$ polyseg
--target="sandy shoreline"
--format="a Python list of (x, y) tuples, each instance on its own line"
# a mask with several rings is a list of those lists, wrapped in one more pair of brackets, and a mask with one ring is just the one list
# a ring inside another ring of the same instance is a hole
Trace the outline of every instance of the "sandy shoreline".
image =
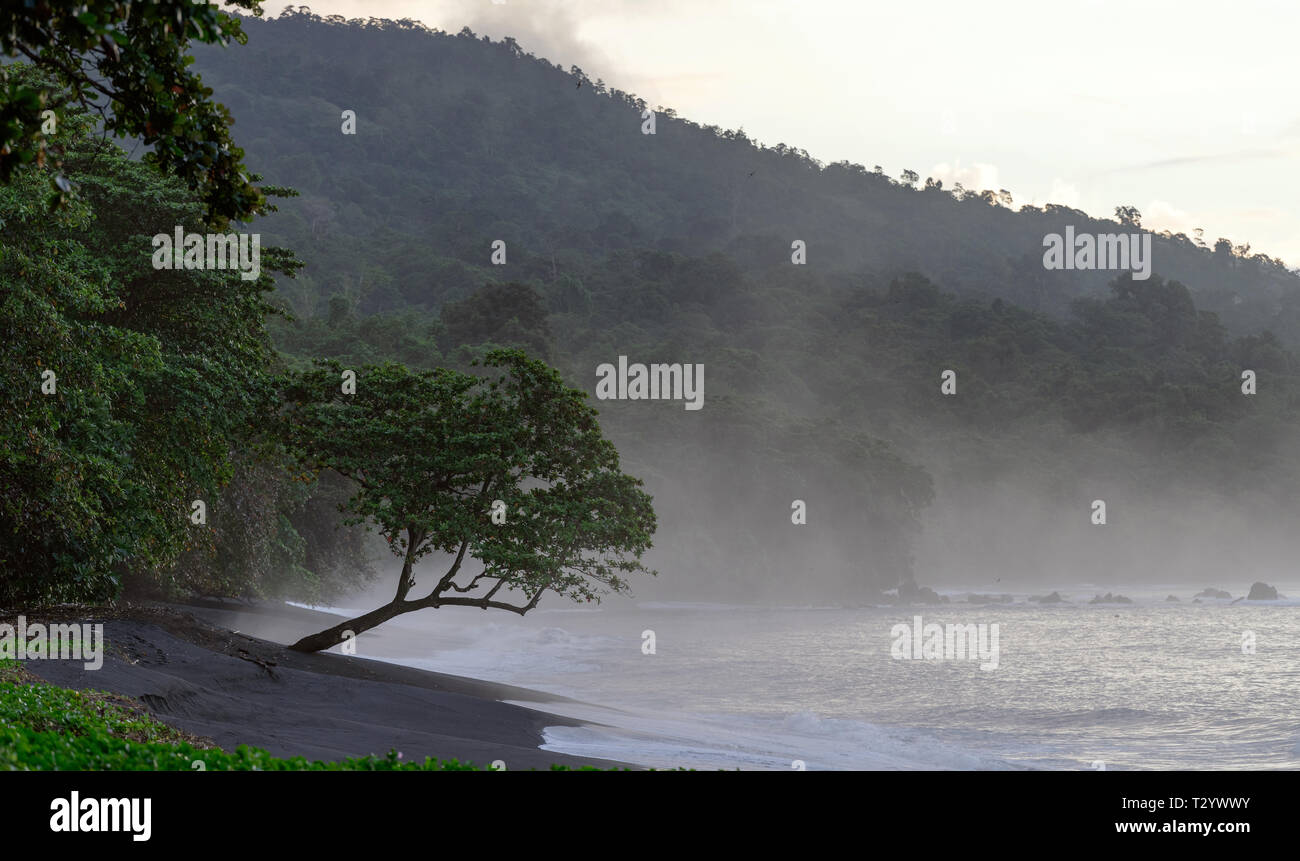
[[(307, 633), (337, 622), (337, 617), (284, 605), (213, 604), (165, 605), (104, 618), (105, 653), (103, 667), (90, 672), (78, 661), (29, 660), (25, 666), (35, 674), (62, 687), (106, 690), (140, 699), (159, 720), (212, 740), (227, 751), (245, 743), (283, 757), (298, 755), (328, 761), (398, 750), (407, 761), (432, 757), (470, 761), (481, 766), (503, 759), (508, 770), (548, 769), (550, 765), (613, 767), (625, 764), (540, 751), (544, 726), (580, 726), (578, 721), (501, 701), (560, 702), (563, 698), (527, 689), (334, 653), (298, 654), (279, 643), (245, 634), (282, 628), (287, 621)], [(28, 614), (28, 622), (49, 621), (54, 615)], [(92, 613), (77, 617), (99, 622)]]

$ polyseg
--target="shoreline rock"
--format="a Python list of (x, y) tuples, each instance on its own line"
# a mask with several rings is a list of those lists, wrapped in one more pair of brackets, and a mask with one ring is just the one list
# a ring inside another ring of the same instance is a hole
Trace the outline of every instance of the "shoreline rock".
[(1267, 584), (1261, 581), (1256, 581), (1251, 587), (1246, 599), (1249, 600), (1278, 600), (1279, 596), (1276, 587)]
[(1125, 596), (1108, 592), (1103, 596), (1098, 594), (1088, 603), (1093, 604), (1108, 604), (1112, 603), (1121, 604), (1132, 604), (1133, 600)]

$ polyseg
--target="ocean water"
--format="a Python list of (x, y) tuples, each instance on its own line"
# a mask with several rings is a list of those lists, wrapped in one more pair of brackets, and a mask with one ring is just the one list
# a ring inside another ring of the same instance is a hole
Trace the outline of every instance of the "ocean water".
[[(588, 721), (588, 726), (547, 728), (545, 749), (666, 768), (829, 769), (1300, 769), (1300, 601), (1189, 603), (1195, 588), (1133, 593), (1133, 605), (1088, 605), (1097, 589), (1061, 590), (1069, 605), (1040, 605), (1018, 595), (1005, 605), (954, 604), (916, 608), (766, 607), (675, 603), (629, 604), (615, 608), (539, 609), (524, 618), (451, 607), (395, 620), (392, 624), (420, 637), (357, 638), (358, 654), (428, 669), (525, 686), (582, 701), (544, 705), (545, 710)], [(983, 671), (980, 660), (894, 658), (895, 625), (913, 626), (918, 614), (924, 624), (998, 625), (997, 667)], [(654, 632), (654, 654), (643, 651), (647, 631)], [(1179, 593), (1182, 603), (1165, 603), (1168, 592)]]

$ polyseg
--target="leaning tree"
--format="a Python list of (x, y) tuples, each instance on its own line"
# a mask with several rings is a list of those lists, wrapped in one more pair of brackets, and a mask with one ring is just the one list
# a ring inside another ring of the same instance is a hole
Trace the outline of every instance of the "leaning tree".
[[(351, 523), (361, 523), (381, 534), (402, 562), (394, 597), (385, 605), (296, 642), (292, 649), (309, 652), (328, 648), (399, 615), (429, 607), (466, 606), (528, 613), (548, 591), (578, 601), (599, 600), (602, 595), (628, 591), (625, 574), (650, 571), (640, 563), (655, 528), (655, 512), (640, 480), (620, 472), (617, 450), (603, 435), (584, 393), (566, 386), (556, 371), (516, 350), (495, 350), (486, 355), (482, 373), (469, 374), (447, 369), (419, 373), (394, 362), (351, 370), (329, 361), (288, 376), (282, 432), (292, 451), (310, 470), (332, 469), (355, 482), (354, 495), (342, 506)], [(435, 555), (446, 560), (436, 575), (417, 590), (417, 563)]]

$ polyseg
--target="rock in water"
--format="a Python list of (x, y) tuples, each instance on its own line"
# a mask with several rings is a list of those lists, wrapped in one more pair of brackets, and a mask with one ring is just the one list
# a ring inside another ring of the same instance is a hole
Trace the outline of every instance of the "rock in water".
[(903, 603), (937, 604), (950, 603), (949, 597), (936, 593), (932, 588), (924, 586), (918, 586), (913, 582), (908, 581), (900, 585), (898, 589), (899, 601)]
[(1278, 593), (1275, 587), (1262, 582), (1254, 582), (1247, 597), (1248, 600), (1278, 600)]
[(1105, 596), (1097, 595), (1088, 603), (1093, 604), (1112, 603), (1129, 604), (1133, 603), (1131, 599), (1125, 596), (1108, 592)]

